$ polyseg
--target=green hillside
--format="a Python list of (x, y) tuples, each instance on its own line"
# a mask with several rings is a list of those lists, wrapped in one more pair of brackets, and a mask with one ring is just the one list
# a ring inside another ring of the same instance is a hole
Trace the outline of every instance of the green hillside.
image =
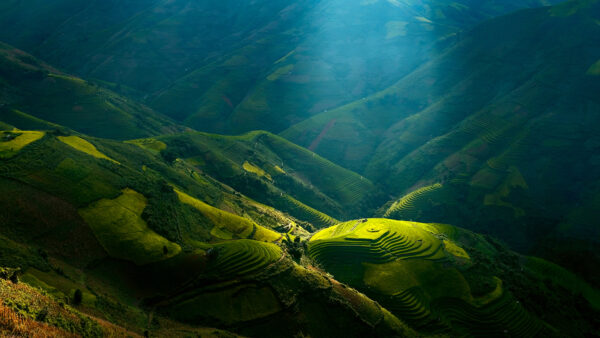
[(311, 0), (194, 1), (182, 0), (7, 0), (0, 3), (0, 42), (0, 67), (0, 336), (15, 337), (550, 337), (597, 337), (600, 333), (600, 96), (600, 0), (491, 0), (487, 1)]
[[(382, 336), (416, 334), (389, 312), (355, 290), (347, 289), (317, 270), (311, 270), (292, 261), (284, 249), (274, 242), (307, 235), (298, 224), (305, 224), (267, 206), (253, 201), (180, 161), (168, 164), (158, 155), (135, 144), (92, 138), (81, 134), (65, 135), (57, 131), (33, 132), (14, 129), (1, 135), (11, 153), (0, 160), (0, 204), (4, 207), (0, 217), (0, 266), (22, 268), (22, 281), (44, 291), (25, 291), (29, 293), (44, 292), (55, 301), (67, 302), (80, 311), (122, 326), (140, 336), (147, 330), (156, 336), (206, 332), (205, 327), (217, 326), (246, 335), (257, 335), (267, 324), (275, 336), (288, 336), (304, 332), (319, 335), (330, 335), (341, 330), (322, 321), (318, 309), (332, 311), (349, 334), (379, 332)], [(53, 318), (35, 315), (42, 310), (31, 308), (33, 321), (26, 322), (30, 330)], [(280, 228), (283, 222), (291, 226), (284, 235), (269, 228)], [(18, 308), (15, 302), (3, 303), (13, 311)], [(0, 320), (0, 329), (6, 329), (11, 324)], [(73, 300), (77, 291), (82, 300)], [(66, 328), (73, 333), (80, 328)], [(207, 203), (226, 208), (222, 210)]]
[(61, 125), (94, 136), (117, 139), (144, 137), (180, 131), (186, 129), (177, 125), (173, 121), (134, 101), (103, 88), (94, 83), (63, 73), (28, 54), (0, 42), (0, 118), (4, 121), (22, 129), (53, 129)]
[[(376, 207), (382, 199), (374, 185), (367, 179), (357, 174), (342, 168), (311, 152), (273, 134), (258, 131), (236, 136), (225, 136), (203, 133), (189, 133), (169, 135), (156, 138), (162, 144), (160, 154), (168, 159), (180, 158), (205, 173), (258, 201), (286, 212), (295, 217), (320, 227), (334, 224), (336, 218), (342, 219), (352, 217)], [(147, 149), (153, 141), (148, 140), (134, 141)]]
[[(493, 240), (451, 226), (377, 219), (344, 222), (316, 233), (307, 245), (302, 243), (308, 234), (301, 226), (313, 227), (322, 225), (294, 219), (278, 210), (256, 202), (218, 181), (202, 164), (199, 155), (211, 149), (235, 169), (274, 183), (285, 172), (311, 179), (311, 162), (326, 180), (325, 163), (338, 179), (353, 177), (366, 184), (360, 177), (319, 158), (306, 162), (305, 171), (295, 170), (293, 159), (310, 153), (264, 131), (232, 138), (200, 133), (179, 134), (150, 139), (122, 142), (54, 131), (34, 133), (15, 129), (1, 133), (7, 144), (19, 144), (0, 162), (1, 204), (6, 207), (0, 217), (0, 266), (21, 267), (23, 282), (45, 291), (52, 299), (66, 299), (75, 308), (140, 334), (147, 330), (154, 335), (175, 335), (213, 326), (247, 336), (261, 335), (267, 328), (275, 336), (288, 336), (300, 333), (326, 337), (343, 332), (350, 336), (415, 336), (419, 333), (494, 334), (506, 329), (521, 335), (548, 334), (559, 332), (591, 332), (599, 291), (572, 273), (543, 260), (518, 256)], [(249, 144), (266, 156), (249, 158), (242, 152)], [(543, 297), (555, 315), (544, 315), (536, 297)], [(168, 150), (178, 152), (186, 149), (193, 156), (171, 159)], [(579, 318), (573, 321), (554, 320), (568, 311)], [(336, 326), (322, 320), (324, 310), (336, 318)], [(577, 299), (577, 305), (565, 305), (565, 298)], [(81, 295), (81, 301), (72, 300), (77, 289)], [(323, 225), (336, 220), (322, 219)], [(268, 163), (279, 163), (277, 170)]]

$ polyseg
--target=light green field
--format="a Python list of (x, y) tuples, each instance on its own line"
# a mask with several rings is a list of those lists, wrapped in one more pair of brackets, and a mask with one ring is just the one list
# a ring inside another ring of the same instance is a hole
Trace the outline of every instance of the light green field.
[[(364, 219), (345, 222), (318, 232), (309, 240), (309, 255), (318, 261), (323, 261), (327, 264), (346, 264), (355, 262), (379, 264), (388, 263), (400, 259), (422, 259), (436, 261), (443, 261), (447, 259), (448, 254), (458, 258), (464, 258), (466, 254), (459, 251), (456, 244), (448, 239), (442, 240), (436, 227), (430, 224), (384, 219)], [(444, 241), (452, 243), (451, 250), (445, 250)], [(456, 251), (461, 253), (455, 256)]]
[(258, 225), (247, 219), (219, 209), (211, 206), (176, 189), (175, 189), (180, 201), (193, 207), (199, 211), (204, 215), (211, 220), (214, 226), (210, 234), (219, 239), (246, 238), (254, 239), (259, 241), (272, 242), (282, 239), (282, 235), (274, 231)]
[(145, 139), (138, 139), (125, 141), (125, 143), (128, 143), (136, 145), (142, 148), (150, 151), (154, 153), (158, 153), (163, 150), (167, 148), (166, 144), (160, 141), (153, 138), (147, 138)]
[(4, 131), (0, 132), (0, 159), (8, 158), (12, 157), (17, 154), (20, 150), (29, 144), (38, 140), (42, 138), (45, 134), (44, 132), (36, 131), (28, 131), (14, 130), (12, 131)]
[(110, 158), (104, 154), (97, 150), (95, 146), (89, 142), (77, 136), (58, 136), (57, 138), (62, 142), (68, 145), (77, 150), (85, 153), (92, 156), (100, 159), (104, 159), (118, 164), (118, 162)]
[(102, 199), (84, 208), (79, 209), (79, 213), (90, 227), (101, 244), (112, 257), (128, 260), (140, 265), (163, 260), (175, 256), (181, 251), (181, 247), (152, 231), (141, 217), (143, 211), (147, 204), (146, 198), (132, 189), (124, 189), (122, 195), (114, 199)]
[(253, 173), (261, 177), (264, 177), (270, 180), (272, 180), (272, 178), (270, 174), (269, 174), (259, 167), (252, 164), (247, 161), (245, 161), (242, 166), (245, 171)]

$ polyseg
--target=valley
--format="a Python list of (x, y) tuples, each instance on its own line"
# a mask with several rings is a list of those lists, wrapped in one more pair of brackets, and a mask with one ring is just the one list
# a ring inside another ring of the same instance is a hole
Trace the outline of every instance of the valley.
[(542, 1), (343, 1), (331, 0), (211, 2), (181, 0), (163, 1), (8, 0), (0, 8), (0, 336), (35, 337), (471, 337), (593, 337), (600, 333), (599, 215), (600, 199), (600, 2), (596, 0)]

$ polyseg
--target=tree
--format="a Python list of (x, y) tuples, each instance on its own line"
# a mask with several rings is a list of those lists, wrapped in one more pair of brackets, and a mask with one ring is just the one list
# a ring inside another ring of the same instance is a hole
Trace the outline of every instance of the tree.
[(80, 289), (76, 289), (74, 293), (73, 298), (72, 300), (74, 305), (80, 305), (82, 302), (82, 292)]

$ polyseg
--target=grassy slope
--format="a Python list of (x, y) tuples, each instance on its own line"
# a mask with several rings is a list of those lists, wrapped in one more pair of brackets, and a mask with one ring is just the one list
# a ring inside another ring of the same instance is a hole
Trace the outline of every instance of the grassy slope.
[(79, 214), (89, 225), (102, 245), (112, 257), (133, 261), (137, 264), (144, 264), (170, 258), (181, 252), (181, 247), (177, 244), (170, 241), (152, 231), (141, 217), (142, 213), (148, 204), (144, 196), (130, 189), (124, 189), (122, 195), (114, 199), (103, 199), (95, 202), (85, 208), (79, 210)]
[(252, 132), (238, 136), (224, 136), (202, 133), (188, 133), (157, 138), (166, 145), (161, 154), (182, 158), (199, 169), (255, 199), (287, 212), (294, 216), (318, 226), (330, 224), (335, 221), (323, 213), (339, 218), (362, 212), (375, 204), (373, 199), (376, 189), (370, 181), (350, 171), (344, 169), (310, 152), (268, 132)]
[(47, 129), (57, 127), (55, 123), (90, 135), (119, 139), (149, 136), (184, 130), (169, 119), (156, 113), (149, 108), (79, 78), (62, 73), (28, 54), (5, 44), (0, 44), (0, 88), (2, 92), (0, 110), (3, 121), (23, 129)]
[(137, 334), (106, 322), (86, 315), (46, 294), (42, 291), (24, 284), (14, 284), (8, 280), (0, 279), (0, 327), (0, 334), (5, 335), (48, 337), (56, 336), (67, 337), (90, 336), (128, 336), (137, 337)]

